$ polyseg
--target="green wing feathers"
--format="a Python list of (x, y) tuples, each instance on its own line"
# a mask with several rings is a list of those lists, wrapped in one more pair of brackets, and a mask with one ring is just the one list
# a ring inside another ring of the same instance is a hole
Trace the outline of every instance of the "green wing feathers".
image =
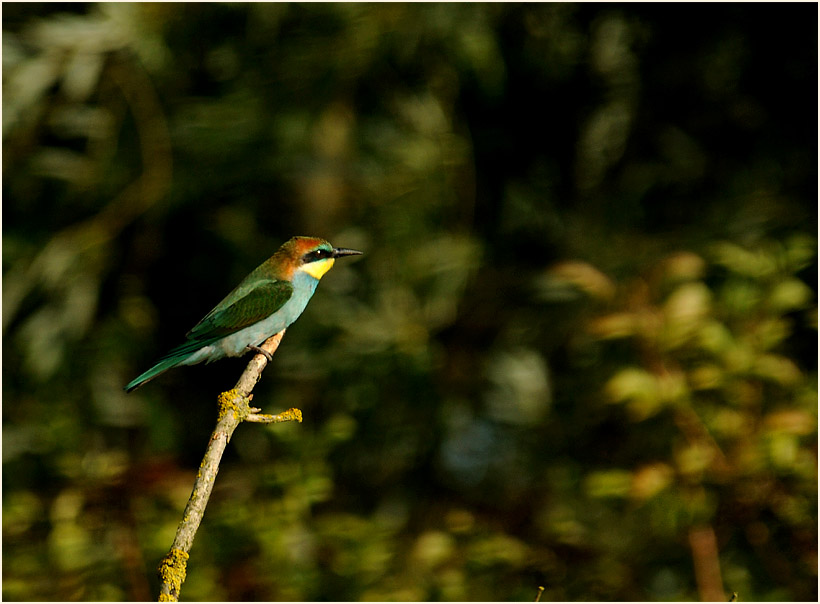
[[(187, 339), (199, 342), (210, 340), (226, 336), (241, 330), (268, 317), (282, 307), (291, 297), (293, 290), (292, 284), (287, 281), (273, 280), (259, 283), (242, 296), (239, 287), (234, 294), (224, 300), (186, 334)], [(235, 301), (230, 300), (235, 297)]]
[(187, 341), (169, 351), (151, 368), (130, 382), (125, 388), (128, 393), (182, 362), (203, 347), (213, 344), (222, 338), (228, 336), (270, 316), (285, 304), (292, 296), (293, 286), (289, 281), (269, 280), (261, 280), (249, 286), (243, 282), (192, 329), (186, 335)]

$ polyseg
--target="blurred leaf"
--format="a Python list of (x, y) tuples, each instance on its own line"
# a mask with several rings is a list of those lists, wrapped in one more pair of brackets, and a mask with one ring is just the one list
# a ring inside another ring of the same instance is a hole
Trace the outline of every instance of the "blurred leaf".
[(592, 473), (585, 478), (585, 491), (590, 497), (597, 498), (605, 498), (609, 497), (620, 498), (628, 496), (632, 486), (632, 475), (629, 471), (621, 470), (611, 470)]
[(664, 333), (666, 342), (669, 347), (675, 348), (684, 344), (692, 337), (704, 323), (709, 315), (711, 304), (711, 291), (702, 283), (689, 283), (680, 286), (668, 297), (664, 306), (665, 328)]
[(762, 250), (748, 250), (736, 244), (729, 242), (720, 242), (713, 245), (713, 254), (717, 263), (727, 268), (736, 274), (757, 279), (767, 278), (775, 274), (777, 268), (774, 260)]
[(636, 470), (631, 479), (631, 496), (638, 500), (645, 500), (654, 497), (672, 483), (673, 477), (673, 469), (664, 463), (658, 463), (645, 466)]
[(590, 296), (604, 300), (611, 298), (615, 292), (615, 286), (611, 279), (590, 264), (578, 261), (566, 261), (552, 266), (548, 271), (546, 277), (550, 282), (566, 282), (576, 287)]
[(755, 370), (756, 374), (762, 377), (767, 378), (784, 385), (796, 384), (802, 376), (800, 371), (796, 365), (790, 360), (776, 355), (768, 354), (759, 356), (755, 365)]
[(413, 559), (423, 567), (428, 568), (435, 567), (447, 561), (454, 554), (454, 543), (452, 538), (446, 533), (435, 531), (430, 531), (419, 536), (415, 543), (412, 553)]
[(777, 284), (770, 293), (768, 299), (768, 303), (775, 312), (789, 312), (807, 307), (806, 306), (814, 296), (812, 290), (801, 281), (797, 279), (787, 279)]

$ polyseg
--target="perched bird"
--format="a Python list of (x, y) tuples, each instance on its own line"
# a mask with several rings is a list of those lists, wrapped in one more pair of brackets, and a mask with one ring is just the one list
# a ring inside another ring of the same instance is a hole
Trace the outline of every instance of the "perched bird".
[(343, 248), (334, 248), (326, 240), (310, 237), (293, 237), (279, 248), (276, 253), (253, 271), (211, 311), (185, 335), (187, 341), (168, 352), (152, 367), (125, 386), (125, 391), (130, 392), (173, 367), (214, 361), (226, 356), (239, 357), (250, 349), (270, 356), (258, 346), (270, 337), (288, 327), (301, 315), (322, 277), (333, 265), (336, 258), (363, 254), (359, 251)]

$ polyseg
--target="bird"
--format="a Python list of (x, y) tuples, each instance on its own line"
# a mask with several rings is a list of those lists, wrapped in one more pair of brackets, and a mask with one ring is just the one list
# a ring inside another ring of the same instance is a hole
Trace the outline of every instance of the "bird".
[(266, 339), (290, 326), (302, 313), (313, 295), (320, 280), (332, 267), (337, 258), (363, 254), (361, 251), (345, 248), (335, 248), (327, 241), (321, 238), (297, 236), (288, 240), (268, 259), (249, 274), (218, 304), (186, 334), (186, 341), (164, 355), (149, 369), (124, 386), (125, 392), (131, 392), (170, 369), (182, 365), (193, 365), (204, 361), (208, 363), (226, 357), (239, 357), (250, 350), (264, 354), (270, 361), (270, 355), (259, 347)]

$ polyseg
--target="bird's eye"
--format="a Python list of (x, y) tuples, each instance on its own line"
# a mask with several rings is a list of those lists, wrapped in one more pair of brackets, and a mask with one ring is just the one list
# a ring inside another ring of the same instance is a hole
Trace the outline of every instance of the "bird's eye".
[(303, 260), (305, 264), (321, 260), (327, 258), (331, 256), (331, 251), (324, 249), (318, 249), (308, 253), (304, 255)]

